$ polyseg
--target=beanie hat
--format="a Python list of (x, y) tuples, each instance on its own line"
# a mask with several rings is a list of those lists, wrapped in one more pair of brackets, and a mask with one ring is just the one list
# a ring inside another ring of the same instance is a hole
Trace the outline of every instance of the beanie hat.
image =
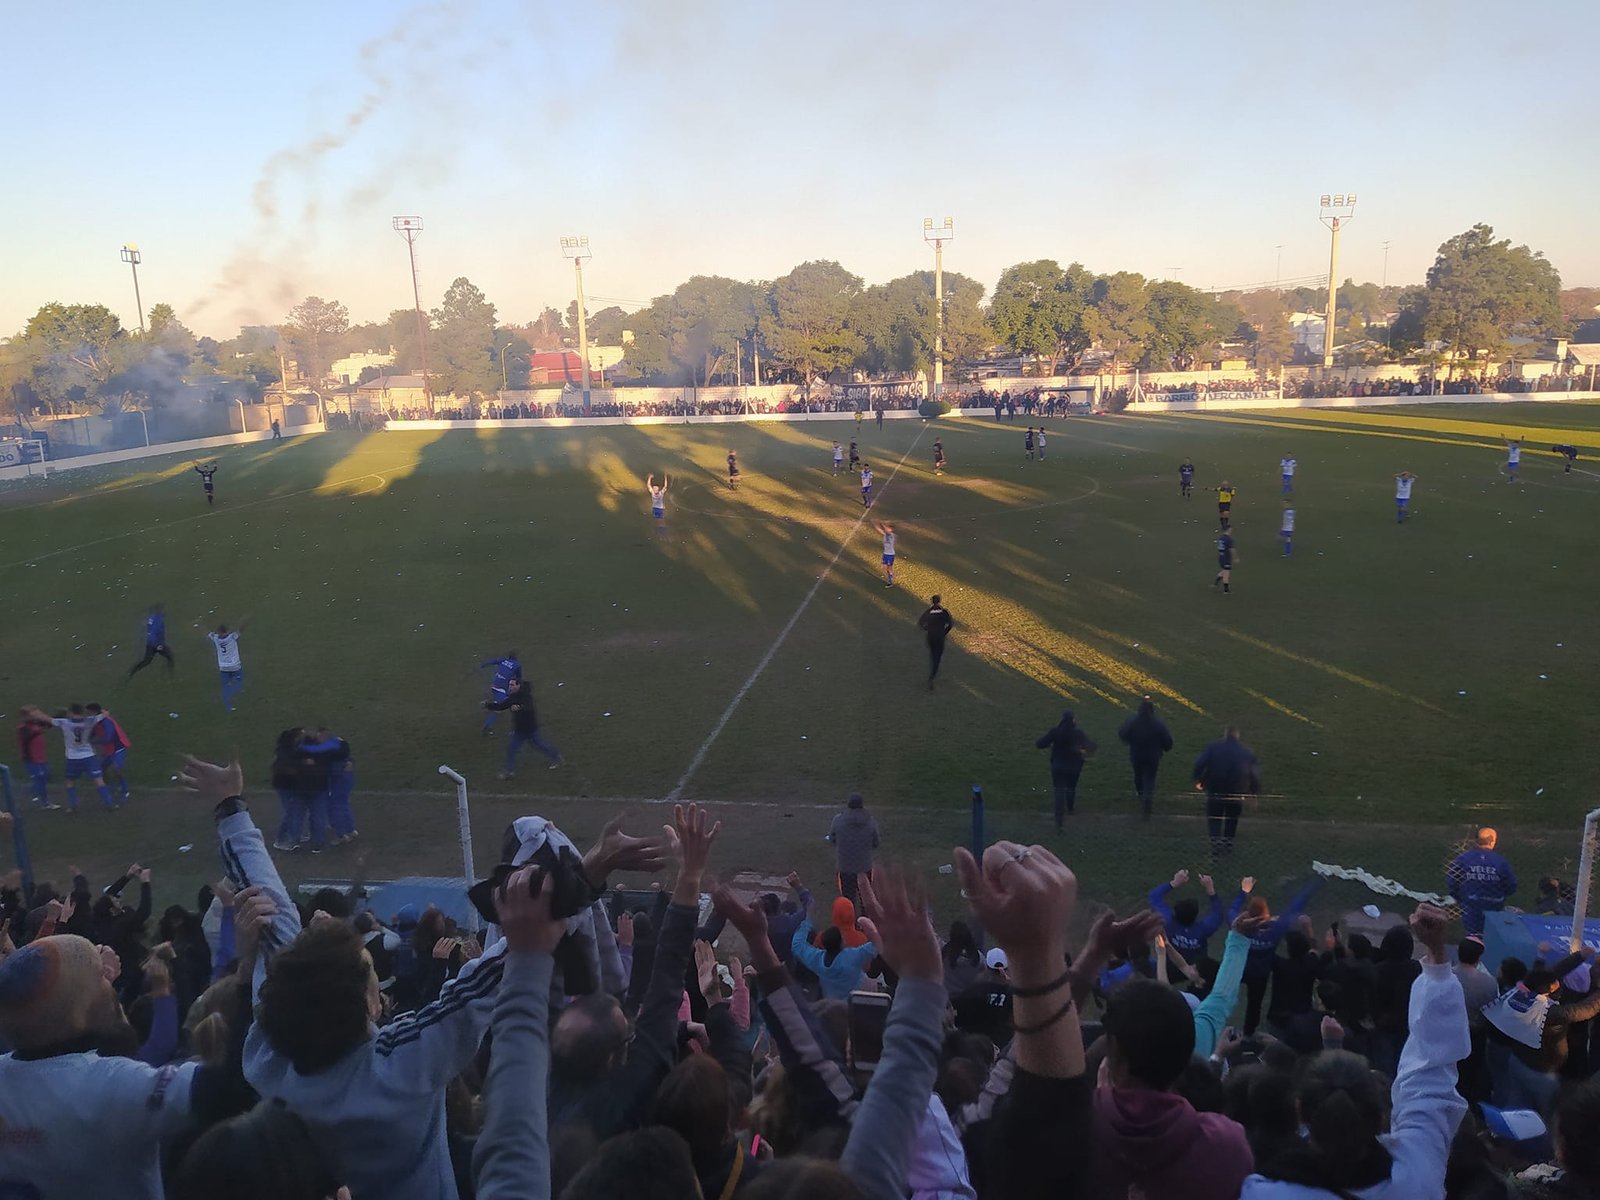
[(0, 963), (0, 1032), (16, 1049), (24, 1051), (66, 1041), (91, 1031), (94, 1009), (103, 992), (103, 973), (99, 952), (90, 941), (75, 935), (55, 935), (33, 941)]
[(852, 793), (848, 798), (847, 804), (850, 809), (860, 809), (864, 807), (864, 797), (859, 793)]

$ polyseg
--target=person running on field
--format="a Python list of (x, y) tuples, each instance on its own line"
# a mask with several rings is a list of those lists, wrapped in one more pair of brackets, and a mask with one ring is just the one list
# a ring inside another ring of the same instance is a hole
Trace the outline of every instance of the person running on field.
[(939, 672), (947, 638), (954, 625), (953, 618), (942, 605), (940, 595), (936, 594), (931, 597), (931, 604), (918, 618), (918, 627), (925, 632), (930, 662), (928, 689), (933, 690)]
[(1152, 697), (1146, 695), (1142, 699), (1135, 714), (1123, 723), (1119, 730), (1118, 737), (1128, 748), (1136, 793), (1141, 805), (1143, 817), (1148, 820), (1152, 814), (1156, 778), (1162, 756), (1174, 747), (1170, 729), (1157, 713)]
[(1064, 817), (1074, 814), (1076, 789), (1087, 756), (1094, 753), (1097, 745), (1076, 725), (1072, 710), (1066, 709), (1056, 726), (1036, 740), (1036, 749), (1050, 749), (1050, 765), (1056, 830), (1059, 834), (1064, 829)]
[(156, 604), (151, 606), (145, 620), (144, 643), (144, 654), (141, 660), (129, 670), (129, 679), (147, 666), (159, 655), (165, 659), (169, 676), (175, 669), (175, 660), (166, 642), (166, 631), (164, 611), (162, 605)]

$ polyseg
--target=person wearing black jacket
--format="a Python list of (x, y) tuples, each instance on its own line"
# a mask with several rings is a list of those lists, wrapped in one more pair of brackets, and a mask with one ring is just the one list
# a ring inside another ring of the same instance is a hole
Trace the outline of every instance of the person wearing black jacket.
[(931, 604), (918, 619), (919, 628), (925, 632), (930, 664), (930, 672), (928, 680), (928, 690), (933, 690), (944, 652), (946, 640), (954, 624), (953, 619), (941, 603), (941, 596), (936, 594), (931, 597)]
[(1147, 694), (1142, 699), (1137, 711), (1119, 729), (1119, 739), (1128, 746), (1136, 793), (1141, 803), (1143, 817), (1147, 820), (1151, 818), (1157, 771), (1163, 754), (1173, 749), (1173, 741), (1169, 728), (1156, 712), (1154, 702)]
[(513, 717), (513, 735), (508, 744), (505, 768), (498, 778), (505, 780), (513, 778), (517, 752), (522, 744), (532, 745), (551, 760), (551, 769), (561, 766), (565, 762), (559, 751), (540, 735), (536, 710), (530, 685), (524, 677), (516, 681), (516, 685), (501, 701), (484, 701), (483, 708), (493, 711), (511, 710)]
[(1208, 745), (1196, 759), (1193, 770), (1194, 787), (1207, 793), (1206, 812), (1213, 857), (1231, 854), (1242, 807), (1242, 796), (1259, 794), (1260, 786), (1258, 761), (1254, 753), (1241, 742), (1237, 727), (1227, 727), (1223, 738)]
[(1050, 749), (1050, 765), (1056, 829), (1059, 834), (1063, 829), (1065, 816), (1074, 812), (1076, 787), (1087, 756), (1095, 751), (1096, 745), (1075, 723), (1073, 711), (1064, 709), (1060, 722), (1036, 741), (1036, 749)]

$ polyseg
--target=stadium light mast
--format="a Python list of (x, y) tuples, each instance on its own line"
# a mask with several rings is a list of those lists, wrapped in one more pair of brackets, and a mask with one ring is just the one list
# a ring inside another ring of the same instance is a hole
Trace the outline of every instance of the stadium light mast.
[(146, 335), (146, 323), (139, 286), (137, 269), (142, 260), (142, 256), (136, 244), (128, 243), (121, 248), (121, 259), (131, 267), (141, 334)]
[(1342, 224), (1353, 218), (1357, 198), (1355, 193), (1343, 194), (1324, 194), (1320, 196), (1321, 220), (1331, 229), (1331, 243), (1323, 361), (1324, 370), (1332, 368), (1334, 353), (1339, 236)]
[(943, 226), (935, 226), (933, 218), (925, 218), (923, 224), (923, 236), (925, 241), (933, 245), (935, 256), (935, 280), (936, 332), (934, 358), (933, 400), (941, 398), (943, 387), (943, 346), (944, 306), (942, 286), (942, 250), (945, 242), (953, 239), (953, 220), (948, 216), (943, 219)]
[(591, 407), (591, 376), (586, 327), (586, 317), (583, 287), (583, 262), (590, 257), (588, 236), (570, 236), (560, 238), (563, 255), (573, 261), (575, 270), (578, 335), (581, 364), (582, 408), (587, 415)]
[(392, 219), (392, 227), (403, 236), (407, 243), (414, 297), (414, 306), (417, 328), (424, 390), (430, 414), (434, 411), (434, 404), (427, 355), (426, 325), (420, 303), (420, 290), (415, 258), (414, 244), (416, 236), (423, 230), (423, 219), (419, 216), (397, 216)]

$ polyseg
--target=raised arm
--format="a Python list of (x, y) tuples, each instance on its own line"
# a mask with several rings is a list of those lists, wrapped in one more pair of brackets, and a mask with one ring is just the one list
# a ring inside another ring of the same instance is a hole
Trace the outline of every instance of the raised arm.
[(1225, 942), (1224, 953), (1211, 989), (1194, 1013), (1195, 1053), (1201, 1057), (1209, 1057), (1215, 1048), (1228, 1018), (1235, 1006), (1252, 938), (1265, 922), (1267, 918), (1241, 914), (1235, 920)]

